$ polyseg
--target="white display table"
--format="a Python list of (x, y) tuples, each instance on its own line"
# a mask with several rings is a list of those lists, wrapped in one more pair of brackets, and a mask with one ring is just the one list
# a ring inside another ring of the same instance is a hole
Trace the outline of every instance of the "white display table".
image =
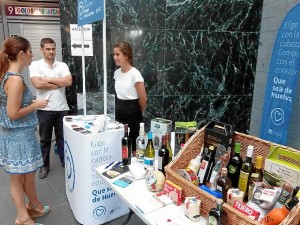
[(66, 192), (69, 203), (75, 218), (80, 224), (91, 225), (102, 224), (129, 213), (129, 208), (104, 181), (100, 178), (96, 172), (96, 168), (101, 165), (107, 164), (121, 159), (121, 139), (124, 134), (123, 127), (113, 129), (109, 129), (105, 132), (97, 133), (84, 134), (73, 129), (75, 126), (84, 127), (88, 124), (92, 124), (93, 121), (81, 121), (82, 116), (72, 116), (72, 120), (66, 120), (67, 117), (64, 118), (65, 166)]
[[(166, 206), (152, 211), (147, 213), (143, 213), (136, 207), (137, 198), (142, 198), (146, 200), (148, 198), (153, 198), (154, 192), (149, 191), (146, 185), (145, 179), (136, 180), (125, 188), (120, 187), (112, 183), (119, 179), (123, 176), (130, 175), (132, 176), (130, 172), (117, 176), (116, 178), (110, 179), (101, 174), (107, 170), (105, 164), (96, 168), (98, 174), (115, 192), (131, 209), (134, 213), (138, 216), (148, 225), (206, 225), (208, 221), (204, 218), (202, 216), (199, 222), (193, 222), (186, 218), (184, 214), (184, 208), (183, 203), (180, 207), (173, 204), (170, 204)], [(132, 161), (133, 163), (137, 160), (132, 157)]]

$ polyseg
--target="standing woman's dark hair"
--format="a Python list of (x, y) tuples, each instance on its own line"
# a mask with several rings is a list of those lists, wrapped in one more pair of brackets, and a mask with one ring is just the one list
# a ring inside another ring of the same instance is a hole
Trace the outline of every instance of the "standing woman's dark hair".
[(20, 51), (26, 52), (30, 47), (30, 44), (28, 40), (22, 37), (18, 36), (13, 36), (9, 38), (3, 43), (3, 49), (4, 50), (0, 51), (0, 80), (1, 82), (2, 78), (7, 71), (9, 67), (9, 62), (12, 61), (16, 61), (17, 59), (17, 55), (18, 55)]
[(119, 48), (122, 53), (127, 57), (129, 62), (131, 66), (135, 66), (133, 64), (133, 52), (131, 47), (129, 43), (125, 42), (120, 42), (115, 44), (114, 48)]

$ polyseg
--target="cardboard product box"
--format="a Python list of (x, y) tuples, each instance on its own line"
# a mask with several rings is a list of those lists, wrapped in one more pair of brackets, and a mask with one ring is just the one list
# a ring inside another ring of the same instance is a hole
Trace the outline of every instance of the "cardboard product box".
[(171, 133), (172, 129), (172, 121), (170, 120), (165, 119), (161, 118), (155, 118), (151, 120), (151, 129), (153, 136), (153, 141), (154, 149), (158, 151), (161, 146), (162, 142), (162, 135), (164, 135), (167, 133)]
[(296, 152), (290, 150), (286, 148), (283, 148), (279, 146), (272, 145), (270, 148), (270, 153), (266, 159), (265, 161), (264, 170), (275, 174), (279, 176), (285, 181), (289, 182), (295, 188), (296, 186), (300, 186), (300, 154)]
[(216, 153), (215, 158), (219, 158), (223, 153), (229, 151), (229, 153), (232, 153), (233, 149), (233, 137), (234, 133), (233, 129), (231, 125), (215, 121), (210, 121), (205, 128), (204, 143), (204, 148), (208, 149), (211, 144), (215, 147)]

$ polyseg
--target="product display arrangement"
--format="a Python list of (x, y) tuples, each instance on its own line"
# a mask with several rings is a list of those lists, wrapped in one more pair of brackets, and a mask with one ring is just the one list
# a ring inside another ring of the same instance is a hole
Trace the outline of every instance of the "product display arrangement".
[[(300, 184), (300, 153), (296, 150), (283, 146), (279, 146), (252, 136), (234, 132), (230, 125), (212, 121), (204, 127), (195, 131), (184, 130), (182, 122), (180, 132), (176, 133), (169, 129), (171, 121), (155, 118), (151, 123), (152, 130), (145, 134), (144, 123), (140, 123), (140, 132), (136, 140), (130, 140), (128, 124), (121, 125), (117, 130), (123, 130), (115, 160), (109, 163), (98, 164), (96, 171), (98, 175), (125, 204), (147, 224), (166, 224), (171, 221), (175, 224), (226, 224), (244, 222), (248, 224), (283, 225), (297, 225), (300, 220), (299, 188)], [(80, 128), (71, 126), (73, 130), (87, 137), (93, 134), (81, 131)], [(132, 149), (132, 141), (136, 142), (137, 149)], [(86, 129), (91, 124), (84, 123)], [(176, 155), (176, 147), (180, 149)], [(174, 210), (179, 213), (174, 214)]]
[[(201, 200), (200, 216), (208, 217), (208, 224), (237, 224), (241, 223), (257, 225), (264, 224), (297, 225), (300, 221), (299, 187), (300, 165), (300, 154), (297, 150), (283, 146), (279, 146), (273, 143), (248, 135), (232, 131), (230, 125), (212, 121), (211, 123), (197, 131), (188, 141), (180, 151), (173, 161), (167, 165), (165, 169), (167, 178), (183, 188), (183, 197), (194, 196)], [(194, 181), (194, 177), (198, 177), (199, 184)], [(181, 173), (182, 170), (188, 171), (188, 173)], [(220, 217), (216, 212), (221, 210)]]

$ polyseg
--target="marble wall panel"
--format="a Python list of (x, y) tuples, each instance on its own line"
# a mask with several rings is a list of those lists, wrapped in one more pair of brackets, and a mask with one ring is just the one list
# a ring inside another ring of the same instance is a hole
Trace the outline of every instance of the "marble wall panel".
[[(114, 94), (114, 85), (113, 74), (116, 68), (112, 55), (113, 46), (117, 42), (123, 40), (128, 42), (132, 45), (134, 56), (134, 64), (144, 77), (148, 96), (148, 105), (145, 115), (146, 128), (149, 128), (151, 118), (162, 117), (178, 121), (187, 121), (196, 120), (201, 127), (212, 119), (234, 124), (236, 130), (246, 132), (249, 126), (258, 44), (262, 5), (262, 1), (258, 0), (201, 0), (193, 1), (171, 0), (113, 0), (107, 2), (107, 46), (107, 77), (108, 91)], [(60, 1), (61, 13), (61, 23), (63, 49), (63, 60), (69, 65), (74, 78), (74, 85), (68, 89), (68, 96), (74, 114), (76, 112), (75, 94), (82, 91), (81, 57), (70, 57), (70, 43), (69, 24), (76, 23), (76, 0), (70, 1)], [(94, 57), (86, 57), (86, 88), (88, 92), (98, 92), (103, 90), (103, 70), (102, 21), (93, 23), (93, 33)]]

